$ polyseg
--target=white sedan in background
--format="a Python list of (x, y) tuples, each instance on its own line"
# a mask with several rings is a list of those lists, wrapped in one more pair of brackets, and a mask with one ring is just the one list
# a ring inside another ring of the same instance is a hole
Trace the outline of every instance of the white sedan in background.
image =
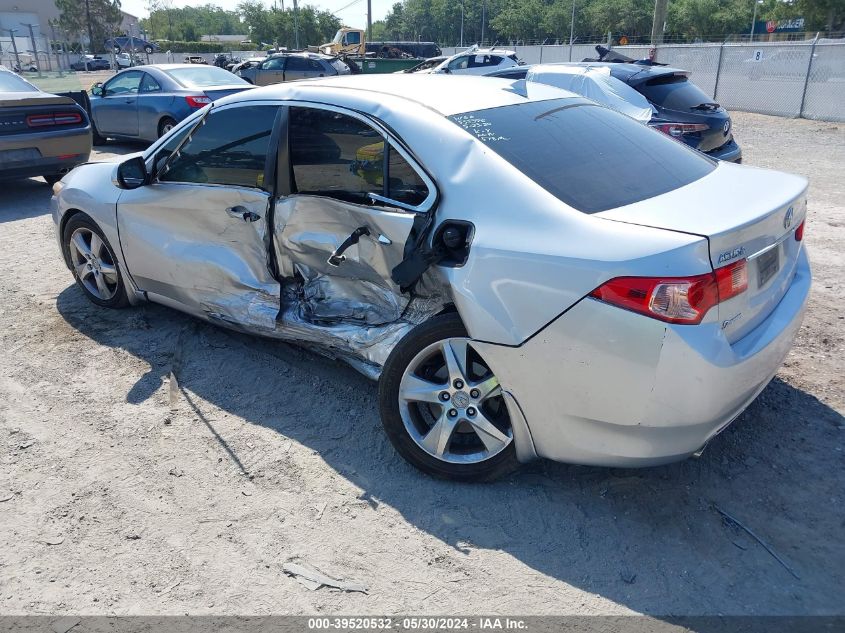
[(498, 48), (491, 48), (481, 49), (474, 47), (456, 54), (446, 59), (429, 72), (436, 74), (484, 75), (496, 70), (500, 70), (520, 65), (515, 51)]
[(452, 79), (435, 75), (365, 75), (281, 84), (224, 97), (185, 120), (142, 154), (116, 163), (86, 163), (55, 184), (52, 211), (62, 256), (84, 295), (100, 306), (116, 308), (148, 300), (227, 327), (314, 347), (379, 381), (379, 410), (387, 435), (403, 458), (430, 474), (464, 480), (492, 479), (535, 457), (613, 467), (644, 466), (680, 460), (698, 451), (751, 403), (778, 370), (802, 321), (812, 279), (803, 240), (807, 181), (799, 176), (717, 162), (632, 119), (572, 94), (537, 83), (481, 78)]

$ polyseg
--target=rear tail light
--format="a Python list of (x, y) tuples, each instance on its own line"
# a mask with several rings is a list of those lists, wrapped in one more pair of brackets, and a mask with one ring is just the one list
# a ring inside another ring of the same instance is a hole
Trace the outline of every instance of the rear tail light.
[(195, 108), (201, 108), (211, 103), (211, 99), (207, 96), (204, 95), (200, 96), (185, 96), (186, 101), (190, 107)]
[(675, 278), (623, 277), (612, 279), (590, 293), (590, 297), (666, 322), (684, 324), (698, 324), (709, 310), (719, 303), (744, 292), (747, 288), (747, 261), (743, 259), (721, 268), (714, 272), (696, 276)]
[(26, 122), (29, 127), (43, 127), (61, 125), (67, 125), (78, 124), (82, 122), (82, 115), (76, 112), (63, 112), (61, 113), (56, 113), (33, 115), (27, 115)]
[(676, 138), (683, 135), (705, 131), (709, 129), (709, 125), (697, 123), (654, 123), (651, 126), (668, 135)]
[(804, 231), (805, 225), (806, 220), (803, 220), (798, 226), (795, 231), (795, 240), (800, 242), (803, 238)]

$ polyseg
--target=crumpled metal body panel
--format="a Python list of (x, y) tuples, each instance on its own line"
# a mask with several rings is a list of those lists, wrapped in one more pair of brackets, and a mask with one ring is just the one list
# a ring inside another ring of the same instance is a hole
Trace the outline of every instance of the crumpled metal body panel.
[[(313, 320), (340, 319), (371, 325), (393, 322), (400, 318), (409, 300), (391, 279), (391, 272), (404, 258), (404, 246), (413, 225), (414, 214), (377, 207), (368, 207), (320, 196), (292, 195), (278, 200), (274, 213), (275, 255), (280, 276), (284, 278), (296, 277), (302, 281), (302, 316)], [(353, 232), (364, 227), (368, 234), (361, 235), (358, 241), (343, 252), (343, 261), (335, 267), (328, 263), (329, 257)]]
[[(175, 300), (191, 313), (264, 333), (274, 331), (279, 310), (280, 284), (273, 276), (268, 265), (270, 235), (266, 220), (270, 199), (268, 194), (254, 189), (175, 183), (155, 183), (148, 186), (122, 192), (118, 201), (118, 221), (123, 249), (128, 269), (136, 285), (147, 293)], [(259, 216), (257, 220), (249, 222), (229, 214), (226, 209), (241, 207)]]

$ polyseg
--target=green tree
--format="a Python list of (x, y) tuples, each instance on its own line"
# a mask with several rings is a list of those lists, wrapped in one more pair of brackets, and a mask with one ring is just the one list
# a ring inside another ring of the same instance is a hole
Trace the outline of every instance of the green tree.
[(79, 38), (87, 38), (90, 51), (97, 52), (104, 50), (104, 41), (115, 34), (121, 21), (120, 0), (55, 0), (55, 4), (60, 13), (59, 24), (62, 29)]

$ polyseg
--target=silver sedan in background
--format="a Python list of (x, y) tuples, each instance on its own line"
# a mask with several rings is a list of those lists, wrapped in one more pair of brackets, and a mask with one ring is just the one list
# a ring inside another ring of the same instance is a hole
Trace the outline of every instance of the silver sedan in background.
[(228, 96), (190, 117), (144, 153), (123, 162), (87, 164), (55, 185), (52, 209), (63, 259), (84, 294), (97, 305), (116, 308), (145, 301), (158, 302), (220, 325), (319, 349), (379, 381), (380, 418), (399, 454), (429, 474), (464, 480), (492, 479), (535, 457), (603, 466), (644, 466), (682, 459), (696, 452), (739, 415), (769, 382), (787, 353), (802, 320), (812, 278), (803, 241), (807, 183), (802, 177), (714, 161), (684, 145), (584, 98), (542, 84), (437, 75), (373, 75), (285, 84)]

